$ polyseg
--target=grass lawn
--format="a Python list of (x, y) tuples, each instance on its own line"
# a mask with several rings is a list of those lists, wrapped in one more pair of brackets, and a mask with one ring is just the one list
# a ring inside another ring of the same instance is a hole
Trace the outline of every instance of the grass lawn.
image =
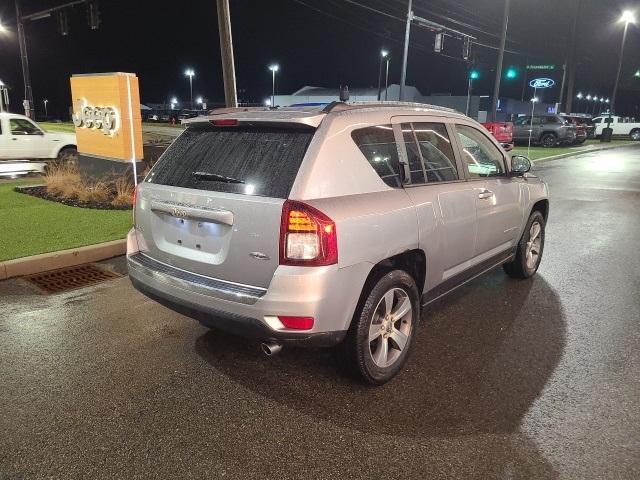
[(56, 132), (62, 132), (75, 133), (75, 128), (72, 122), (39, 122), (38, 124), (47, 131)]
[(23, 181), (0, 184), (0, 226), (0, 261), (99, 243), (124, 238), (132, 223), (132, 213), (128, 211), (97, 210), (71, 207), (12, 191), (15, 186), (33, 184), (33, 180), (23, 180)]
[[(597, 139), (588, 139), (583, 145), (570, 147), (556, 147), (548, 148), (537, 146), (532, 146), (528, 156), (533, 160), (541, 159), (552, 156), (581, 151), (585, 146), (594, 145), (601, 145), (600, 141)], [(613, 139), (609, 145), (640, 144), (640, 143), (625, 139)], [(521, 145), (514, 148), (511, 152), (513, 154), (527, 155), (527, 147)]]

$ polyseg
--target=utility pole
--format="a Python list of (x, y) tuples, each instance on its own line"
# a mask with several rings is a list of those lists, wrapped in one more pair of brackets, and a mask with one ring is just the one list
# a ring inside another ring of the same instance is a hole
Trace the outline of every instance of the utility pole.
[(229, 0), (217, 0), (217, 9), (219, 32), (221, 55), (224, 84), (225, 98), (225, 103), (227, 107), (238, 107), (234, 63), (232, 37), (229, 3)]
[(566, 62), (562, 65), (563, 71), (560, 90), (559, 95), (556, 111), (556, 113), (560, 113), (563, 109), (562, 107), (564, 98), (563, 95), (566, 82), (567, 70), (567, 62), (565, 61)]
[(580, 10), (583, 2), (580, 0), (576, 0), (575, 11), (572, 28), (569, 52), (569, 58), (566, 63), (567, 73), (566, 113), (571, 113), (573, 105), (575, 77), (576, 70), (577, 50), (577, 28), (580, 14)]
[(492, 99), (491, 120), (495, 123), (497, 114), (497, 107), (499, 96), (500, 85), (502, 72), (502, 68), (506, 43), (507, 30), (508, 26), (508, 20), (510, 5), (510, 0), (504, 0), (504, 9), (501, 38), (496, 70), (496, 74), (493, 95)]
[(403, 59), (401, 75), (401, 80), (399, 90), (399, 96), (398, 100), (401, 101), (403, 100), (403, 91), (405, 87), (406, 79), (406, 74), (409, 42), (410, 34), (411, 22), (413, 18), (412, 5), (412, 0), (409, 0), (408, 7), (406, 23), (404, 44)]
[(15, 0), (16, 17), (17, 25), (17, 31), (19, 43), (21, 61), (24, 84), (24, 99), (23, 103), (26, 116), (33, 118), (35, 113), (33, 109), (34, 104), (30, 77), (24, 27), (19, 0)]

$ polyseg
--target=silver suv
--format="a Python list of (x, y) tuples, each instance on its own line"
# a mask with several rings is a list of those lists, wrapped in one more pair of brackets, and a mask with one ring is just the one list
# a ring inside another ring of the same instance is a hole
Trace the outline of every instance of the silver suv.
[(136, 191), (135, 224), (128, 237), (128, 262), (131, 282), (140, 291), (168, 307), (199, 320), (202, 324), (259, 340), (268, 355), (279, 351), (284, 344), (302, 346), (331, 346), (342, 342), (350, 365), (367, 382), (380, 385), (400, 371), (417, 333), (421, 308), (478, 275), (502, 264), (507, 274), (521, 279), (534, 275), (541, 260), (548, 209), (547, 186), (529, 171), (531, 164), (526, 157), (508, 156), (480, 124), (454, 111), (428, 105), (395, 103), (347, 104), (337, 102), (325, 107), (230, 109), (187, 121), (187, 129), (166, 151)]

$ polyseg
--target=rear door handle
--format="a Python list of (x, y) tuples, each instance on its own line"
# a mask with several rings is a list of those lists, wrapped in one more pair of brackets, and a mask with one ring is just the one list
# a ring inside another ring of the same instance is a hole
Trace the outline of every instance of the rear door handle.
[(494, 192), (488, 190), (484, 190), (478, 194), (478, 198), (481, 199), (486, 199), (490, 198), (494, 196)]

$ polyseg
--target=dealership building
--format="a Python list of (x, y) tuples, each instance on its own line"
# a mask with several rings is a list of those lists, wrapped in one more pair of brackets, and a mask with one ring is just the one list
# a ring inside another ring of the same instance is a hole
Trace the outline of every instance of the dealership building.
[[(290, 95), (275, 95), (275, 105), (282, 106), (287, 106), (310, 103), (328, 103), (339, 100), (340, 92), (339, 88), (331, 88), (312, 86), (305, 86)], [(465, 114), (467, 102), (467, 96), (458, 96), (447, 94), (436, 94), (425, 96), (415, 86), (405, 86), (403, 92), (403, 101), (430, 104), (450, 108)], [(511, 99), (500, 99), (497, 114), (497, 121), (504, 121), (519, 115), (531, 114), (532, 103)], [(486, 95), (474, 95), (470, 98), (468, 115), (482, 122), (486, 121), (490, 107), (490, 97)], [(378, 101), (378, 88), (349, 88), (349, 101)], [(380, 99), (391, 101), (398, 101), (400, 86), (396, 84), (390, 84), (386, 90), (382, 87)], [(540, 102), (535, 104), (535, 114), (555, 113), (555, 105)]]

